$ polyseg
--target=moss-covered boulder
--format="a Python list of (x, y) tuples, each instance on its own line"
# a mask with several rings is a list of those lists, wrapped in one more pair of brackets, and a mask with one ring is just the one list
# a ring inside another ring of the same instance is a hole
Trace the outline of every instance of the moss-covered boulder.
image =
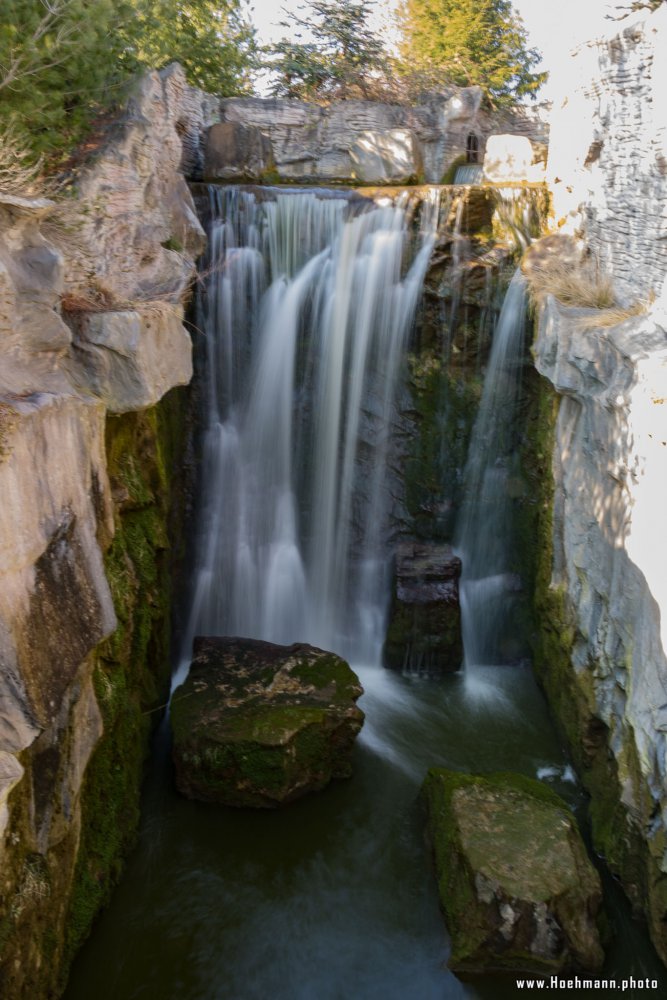
[(384, 662), (389, 668), (440, 672), (459, 670), (463, 654), (460, 616), (458, 581), (461, 571), (461, 562), (449, 545), (417, 542), (404, 542), (397, 550), (395, 583), (384, 650)]
[(588, 857), (575, 820), (565, 803), (543, 783), (514, 774), (469, 775), (436, 768), (429, 770), (423, 789), (427, 807), (441, 902), (452, 939), (450, 967), (460, 971), (510, 970), (543, 973), (576, 970), (594, 971), (600, 967), (604, 958), (596, 924), (603, 900), (599, 877)]
[(170, 710), (174, 742), (173, 751), (178, 789), (187, 797), (237, 806), (276, 807), (327, 785), (332, 779), (350, 777), (352, 745), (363, 723), (364, 713), (354, 704), (364, 691), (349, 665), (337, 655), (303, 644), (282, 646), (258, 640), (227, 637), (197, 637), (194, 644), (194, 657), (187, 680), (174, 693)]

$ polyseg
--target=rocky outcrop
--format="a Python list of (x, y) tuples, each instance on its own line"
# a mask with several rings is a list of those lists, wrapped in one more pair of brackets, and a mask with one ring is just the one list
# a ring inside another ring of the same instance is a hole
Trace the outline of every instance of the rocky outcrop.
[(363, 722), (363, 714), (355, 702), (364, 691), (346, 662), (336, 655), (301, 643), (286, 647), (257, 640), (220, 637), (196, 637), (193, 660), (187, 680), (172, 694), (171, 713), (177, 786), (188, 797), (236, 806), (268, 807), (281, 805), (326, 786), (332, 779), (351, 775), (351, 749)]
[(600, 969), (604, 957), (596, 923), (602, 904), (600, 879), (588, 858), (575, 820), (564, 802), (542, 783), (514, 774), (467, 775), (433, 767), (429, 772), (423, 790), (428, 810), (430, 839), (433, 845), (440, 899), (452, 940), (449, 966), (457, 971), (480, 972), (495, 970), (540, 973)]
[(551, 702), (569, 738), (581, 776), (591, 795), (591, 814), (595, 846), (622, 881), (635, 906), (647, 915), (654, 944), (667, 961), (667, 741), (667, 588), (663, 562), (667, 541), (663, 508), (667, 461), (666, 382), (667, 331), (658, 311), (608, 327), (594, 310), (565, 309), (550, 298), (541, 310), (535, 356), (537, 367), (553, 388), (553, 403), (545, 408), (542, 448), (547, 457), (553, 440), (553, 495), (544, 499), (552, 512), (543, 519), (536, 610), (542, 627), (535, 663)]
[(141, 763), (149, 725), (142, 711), (159, 703), (168, 662), (164, 639), (168, 611), (167, 522), (175, 457), (169, 441), (179, 436), (164, 407), (149, 410), (173, 385), (187, 383), (191, 374), (191, 345), (183, 323), (183, 303), (204, 238), (180, 169), (182, 150), (179, 122), (190, 97), (179, 69), (150, 75), (140, 85), (125, 119), (78, 175), (78, 195), (57, 206), (47, 199), (0, 195), (0, 693), (0, 993), (8, 998), (51, 995), (60, 989), (68, 961), (106, 897), (136, 825)]
[(272, 146), (270, 141), (259, 128), (232, 121), (219, 123), (212, 126), (207, 133), (204, 156), (203, 179), (208, 182), (242, 182), (257, 183), (270, 176), (275, 169)]
[(667, 8), (664, 4), (638, 21), (607, 22), (601, 19), (600, 30), (607, 35), (581, 46), (565, 66), (562, 79), (552, 81), (562, 96), (553, 109), (547, 174), (553, 197), (555, 219), (569, 232), (582, 234), (604, 267), (612, 273), (618, 293), (629, 302), (662, 292), (667, 271), (667, 106), (663, 97), (667, 87), (667, 65), (663, 56), (667, 43)]
[(482, 153), (485, 133), (478, 121), (481, 97), (480, 88), (451, 88), (432, 97), (429, 102), (413, 108), (371, 101), (338, 101), (324, 107), (290, 99), (232, 98), (221, 101), (220, 110), (222, 121), (257, 129), (270, 141), (277, 180), (293, 183), (341, 183), (400, 184), (421, 179), (438, 184), (450, 166), (466, 154), (468, 134), (475, 132)]
[(508, 134), (494, 134), (487, 141), (483, 167), (483, 176), (486, 181), (501, 184), (545, 181), (546, 146), (531, 142), (527, 137)]
[(396, 556), (395, 584), (384, 649), (384, 661), (387, 666), (412, 671), (456, 671), (461, 667), (463, 654), (458, 588), (458, 581), (461, 571), (461, 562), (449, 546), (404, 541), (398, 548)]

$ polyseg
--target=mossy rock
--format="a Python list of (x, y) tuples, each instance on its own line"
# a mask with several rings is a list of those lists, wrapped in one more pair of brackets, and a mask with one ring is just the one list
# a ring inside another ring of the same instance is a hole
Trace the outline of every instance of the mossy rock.
[(449, 545), (411, 541), (399, 544), (396, 559), (395, 583), (383, 656), (385, 665), (391, 668), (435, 672), (457, 671), (461, 666), (463, 655), (458, 585), (462, 564)]
[(574, 818), (566, 804), (543, 783), (515, 774), (468, 775), (434, 767), (429, 771), (423, 789), (429, 816), (429, 831), (433, 845), (440, 898), (452, 940), (451, 969), (468, 972), (511, 971), (545, 974), (564, 971), (594, 971), (600, 968), (604, 959), (597, 924), (603, 902), (599, 877), (589, 859)]
[(351, 776), (351, 749), (363, 722), (364, 714), (355, 704), (364, 690), (348, 664), (336, 655), (305, 644), (282, 646), (258, 640), (227, 637), (197, 637), (194, 646), (194, 657), (188, 678), (173, 694), (171, 713), (177, 788), (187, 797), (235, 806), (276, 807), (324, 787), (333, 779)]

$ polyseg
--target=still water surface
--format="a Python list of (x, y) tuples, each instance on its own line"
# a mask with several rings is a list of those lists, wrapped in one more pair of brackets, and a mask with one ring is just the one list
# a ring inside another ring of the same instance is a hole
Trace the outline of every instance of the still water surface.
[[(440, 679), (405, 677), (381, 668), (355, 665), (366, 691), (361, 703), (368, 717), (355, 751), (355, 776), (279, 811), (236, 810), (187, 801), (173, 790), (167, 735), (161, 730), (144, 796), (141, 835), (122, 882), (75, 964), (65, 1000), (401, 1000), (508, 999), (519, 995), (513, 981), (490, 976), (463, 983), (446, 969), (448, 942), (438, 903), (418, 798), (419, 787), (429, 766), (440, 765), (465, 770), (511, 769), (535, 776), (538, 770), (575, 808), (583, 803), (530, 672), (522, 667), (477, 669), (473, 686), (458, 675)], [(611, 886), (613, 922), (617, 930), (606, 975), (658, 978), (658, 991), (624, 991), (623, 997), (667, 995), (667, 979), (640, 926), (631, 921), (619, 893)], [(622, 995), (600, 990), (589, 996)]]

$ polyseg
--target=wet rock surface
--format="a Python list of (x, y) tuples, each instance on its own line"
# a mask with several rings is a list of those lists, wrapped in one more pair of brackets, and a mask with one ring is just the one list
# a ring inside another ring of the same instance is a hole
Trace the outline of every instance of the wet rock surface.
[(543, 783), (514, 774), (468, 775), (434, 767), (429, 772), (423, 788), (429, 819), (429, 831), (433, 846), (440, 899), (452, 939), (450, 967), (459, 971), (511, 970), (528, 972), (593, 971), (599, 969), (604, 958), (596, 922), (603, 901), (599, 877), (588, 858), (574, 818), (565, 803)]
[(258, 640), (228, 637), (196, 637), (194, 645), (194, 657), (187, 681), (174, 692), (171, 709), (177, 787), (187, 797), (237, 806), (274, 807), (325, 787), (332, 779), (349, 777), (352, 769), (350, 754), (364, 717), (355, 703), (364, 691), (349, 665), (336, 655), (305, 644), (282, 646)]
[(384, 659), (387, 666), (398, 669), (437, 671), (454, 671), (460, 668), (463, 655), (460, 618), (458, 581), (461, 573), (461, 562), (449, 545), (420, 542), (404, 542), (398, 548), (396, 558), (396, 572), (390, 619), (384, 650)]

